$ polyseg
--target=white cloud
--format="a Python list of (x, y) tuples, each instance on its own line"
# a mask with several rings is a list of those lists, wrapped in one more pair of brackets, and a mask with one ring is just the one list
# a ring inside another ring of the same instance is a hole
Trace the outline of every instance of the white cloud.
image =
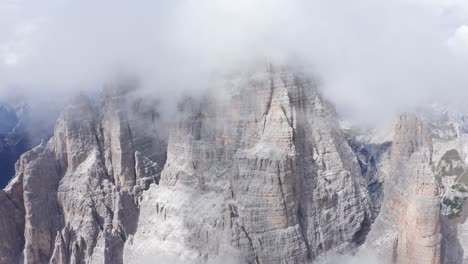
[[(81, 89), (97, 89), (117, 71), (127, 71), (139, 75), (155, 94), (168, 98), (188, 90), (195, 91), (205, 85), (211, 73), (226, 71), (234, 66), (244, 67), (254, 58), (266, 57), (278, 61), (292, 60), (304, 64), (320, 78), (326, 95), (336, 102), (341, 112), (356, 119), (372, 122), (392, 117), (395, 113), (435, 99), (446, 101), (468, 99), (466, 70), (468, 62), (462, 49), (466, 40), (464, 25), (468, 25), (468, 4), (460, 0), (441, 1), (437, 0), (399, 0), (395, 1), (371, 0), (342, 1), (334, 0), (237, 0), (207, 0), (203, 1), (187, 0), (137, 1), (46, 0), (39, 3), (29, 0), (3, 2), (0, 6), (0, 29), (0, 81), (0, 95), (10, 93), (12, 87), (34, 96), (46, 93), (69, 94)], [(22, 25), (36, 25), (32, 33), (18, 34)]]
[(7, 66), (13, 66), (21, 63), (21, 59), (28, 56), (28, 54), (30, 51), (33, 37), (42, 21), (38, 20), (36, 21), (27, 23), (19, 25), (16, 28), (8, 42), (3, 43), (0, 47), (0, 57)]
[(454, 33), (447, 41), (448, 46), (456, 53), (459, 54), (463, 54), (468, 55), (468, 27), (467, 25), (463, 25), (456, 29)]

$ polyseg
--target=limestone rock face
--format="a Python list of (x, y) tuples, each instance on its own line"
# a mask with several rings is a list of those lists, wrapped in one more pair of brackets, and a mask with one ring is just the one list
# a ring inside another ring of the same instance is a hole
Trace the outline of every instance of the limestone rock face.
[(361, 175), (357, 159), (340, 130), (333, 107), (321, 97), (313, 82), (302, 76), (281, 68), (268, 67), (254, 73), (220, 83), (211, 96), (186, 100), (180, 104), (182, 118), (171, 128), (168, 145), (167, 160), (158, 186), (154, 185), (143, 194), (140, 206), (140, 218), (137, 233), (127, 240), (124, 252), (124, 261), (130, 263), (140, 263), (146, 260), (168, 260), (183, 263), (306, 263), (332, 253), (339, 253), (351, 251), (364, 242), (372, 216), (365, 180)]
[(16, 263), (20, 260), (26, 263), (122, 263), (122, 254), (123, 246), (129, 235), (136, 231), (138, 220), (138, 198), (143, 190), (147, 189), (150, 183), (158, 181), (165, 157), (165, 143), (158, 137), (156, 113), (136, 96), (124, 85), (108, 91), (101, 105), (97, 106), (83, 96), (76, 98), (60, 116), (51, 139), (23, 155), (16, 165), (16, 176), (6, 189), (0, 193), (0, 263)]
[(160, 133), (163, 125), (154, 109), (155, 103), (133, 91), (131, 84), (118, 85), (106, 91), (102, 102), (98, 105), (84, 96), (77, 97), (60, 116), (52, 138), (23, 155), (16, 165), (16, 175), (5, 190), (0, 192), (0, 263), (222, 263), (306, 263), (320, 259), (330, 254), (351, 252), (364, 242), (374, 216), (364, 177), (355, 154), (340, 129), (333, 106), (323, 99), (312, 81), (290, 69), (270, 66), (254, 72), (219, 82), (209, 95), (184, 100), (179, 106), (180, 116), (170, 128), (168, 143)]
[(368, 237), (367, 246), (373, 247), (378, 251), (389, 261), (400, 263), (440, 263), (440, 247), (441, 249), (439, 191), (432, 163), (432, 154), (433, 148), (432, 144), (431, 133), (414, 114), (402, 114), (395, 128), (394, 140), (392, 145), (390, 163), (390, 173), (385, 183), (384, 199), (381, 212), (377, 218)]

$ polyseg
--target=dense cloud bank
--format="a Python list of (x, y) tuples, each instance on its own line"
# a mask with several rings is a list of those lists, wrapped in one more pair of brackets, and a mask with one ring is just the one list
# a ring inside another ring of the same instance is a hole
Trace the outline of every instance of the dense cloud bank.
[(43, 1), (21, 0), (8, 0), (0, 2), (0, 98), (7, 100), (12, 97), (26, 95), (40, 104), (51, 97), (61, 98), (83, 90), (94, 94), (107, 81), (123, 73), (137, 76), (150, 94), (167, 99), (167, 106), (181, 94), (188, 92), (196, 93), (210, 85), (210, 77), (242, 70), (259, 61), (301, 65), (319, 80), (327, 96), (333, 100), (345, 116), (367, 124), (392, 117), (395, 113), (436, 99), (445, 102), (463, 102), (468, 96), (466, 69), (468, 65), (468, 7), (465, 1), (407, 0), (388, 1), (360, 0), (353, 1), (323, 0), (308, 1), (304, 0), (212, 0), (130, 1), (52, 0)]

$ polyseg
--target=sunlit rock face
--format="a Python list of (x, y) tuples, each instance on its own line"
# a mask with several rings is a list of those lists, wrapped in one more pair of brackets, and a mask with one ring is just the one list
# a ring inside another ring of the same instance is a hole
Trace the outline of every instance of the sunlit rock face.
[[(305, 263), (335, 252), (347, 252), (362, 244), (370, 226), (371, 211), (365, 183), (356, 158), (340, 130), (333, 107), (322, 98), (312, 81), (287, 69), (271, 66), (232, 80), (220, 82), (215, 91), (223, 94), (214, 99), (217, 95), (185, 100), (180, 106), (182, 118), (172, 126), (168, 146), (167, 161), (162, 174), (159, 186), (153, 186), (142, 197), (138, 230), (125, 246), (124, 261), (138, 264), (143, 258), (156, 259), (162, 256), (184, 262), (218, 263), (220, 259), (237, 263)], [(228, 255), (232, 258), (222, 258)]]
[(268, 66), (255, 71), (219, 81), (205, 96), (187, 98), (179, 104), (179, 116), (170, 127), (168, 140), (162, 135), (165, 127), (154, 108), (157, 104), (134, 90), (132, 83), (114, 85), (105, 91), (101, 104), (96, 104), (84, 96), (76, 97), (59, 117), (52, 138), (24, 154), (17, 163), (15, 176), (6, 189), (0, 192), (0, 263), (142, 263), (146, 262), (201, 263), (305, 263), (321, 259), (332, 254), (353, 252), (364, 241), (374, 217), (366, 183), (356, 157), (337, 123), (335, 110), (320, 94), (313, 81), (289, 68)]
[(293, 68), (268, 66), (217, 81), (204, 94), (185, 98), (178, 105), (178, 116), (169, 125), (161, 120), (157, 111), (158, 103), (138, 92), (133, 82), (113, 84), (106, 88), (99, 104), (83, 96), (76, 97), (58, 118), (52, 138), (22, 155), (16, 164), (16, 174), (0, 195), (0, 263), (308, 263), (312, 261), (326, 261), (329, 256), (355, 253), (363, 245), (367, 252), (378, 254), (379, 260), (397, 263), (462, 263), (467, 243), (465, 199), (467, 195), (464, 134), (453, 138), (436, 138), (433, 146), (431, 133), (415, 115), (403, 114), (396, 124), (392, 139), (374, 141), (374, 136), (345, 133), (338, 123), (334, 107), (322, 97), (314, 82)]
[(389, 261), (400, 263), (441, 263), (440, 252), (441, 246), (439, 192), (432, 161), (432, 155), (433, 149), (431, 133), (415, 115), (409, 114), (403, 114), (397, 123), (395, 128), (390, 161), (390, 171), (384, 187), (384, 198), (381, 212), (373, 226), (367, 240), (367, 245), (376, 249)]
[[(338, 124), (334, 107), (322, 97), (314, 82), (294, 68), (269, 65), (216, 80), (204, 93), (187, 97), (180, 101), (176, 118), (163, 121), (158, 112), (159, 103), (139, 91), (133, 81), (117, 82), (106, 87), (99, 103), (78, 95), (60, 115), (51, 138), (23, 154), (16, 164), (14, 177), (0, 193), (0, 263), (272, 263), (333, 263), (357, 253), (352, 259), (358, 261), (368, 255), (382, 263), (410, 263), (455, 264), (467, 262), (468, 242), (468, 136), (462, 125), (446, 126), (464, 123), (464, 115), (431, 116), (404, 114), (399, 117), (393, 131), (376, 132), (351, 129)], [(21, 138), (8, 133), (7, 142), (20, 142)], [(8, 112), (5, 117), (11, 118), (16, 113)]]
[(123, 245), (128, 236), (136, 231), (138, 220), (138, 198), (143, 190), (147, 189), (151, 183), (159, 181), (159, 177), (165, 158), (165, 142), (159, 138), (157, 129), (158, 125), (157, 113), (128, 87), (123, 85), (108, 90), (101, 105), (96, 105), (83, 96), (77, 97), (60, 116), (51, 139), (23, 155), (16, 165), (16, 175), (7, 188), (0, 193), (0, 231), (0, 263), (15, 263), (20, 259), (26, 263), (121, 263)]

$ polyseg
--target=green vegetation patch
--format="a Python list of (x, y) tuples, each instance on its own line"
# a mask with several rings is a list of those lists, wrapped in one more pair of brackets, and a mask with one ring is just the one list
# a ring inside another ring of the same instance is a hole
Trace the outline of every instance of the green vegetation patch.
[(453, 184), (452, 188), (460, 192), (466, 193), (467, 191), (468, 193), (468, 191), (465, 187), (464, 185), (458, 183), (454, 185)]
[(459, 217), (465, 200), (467, 198), (463, 198), (456, 196), (455, 196), (453, 200), (446, 197), (443, 200), (443, 204), (451, 209), (451, 212), (448, 216), (449, 219), (453, 219)]

